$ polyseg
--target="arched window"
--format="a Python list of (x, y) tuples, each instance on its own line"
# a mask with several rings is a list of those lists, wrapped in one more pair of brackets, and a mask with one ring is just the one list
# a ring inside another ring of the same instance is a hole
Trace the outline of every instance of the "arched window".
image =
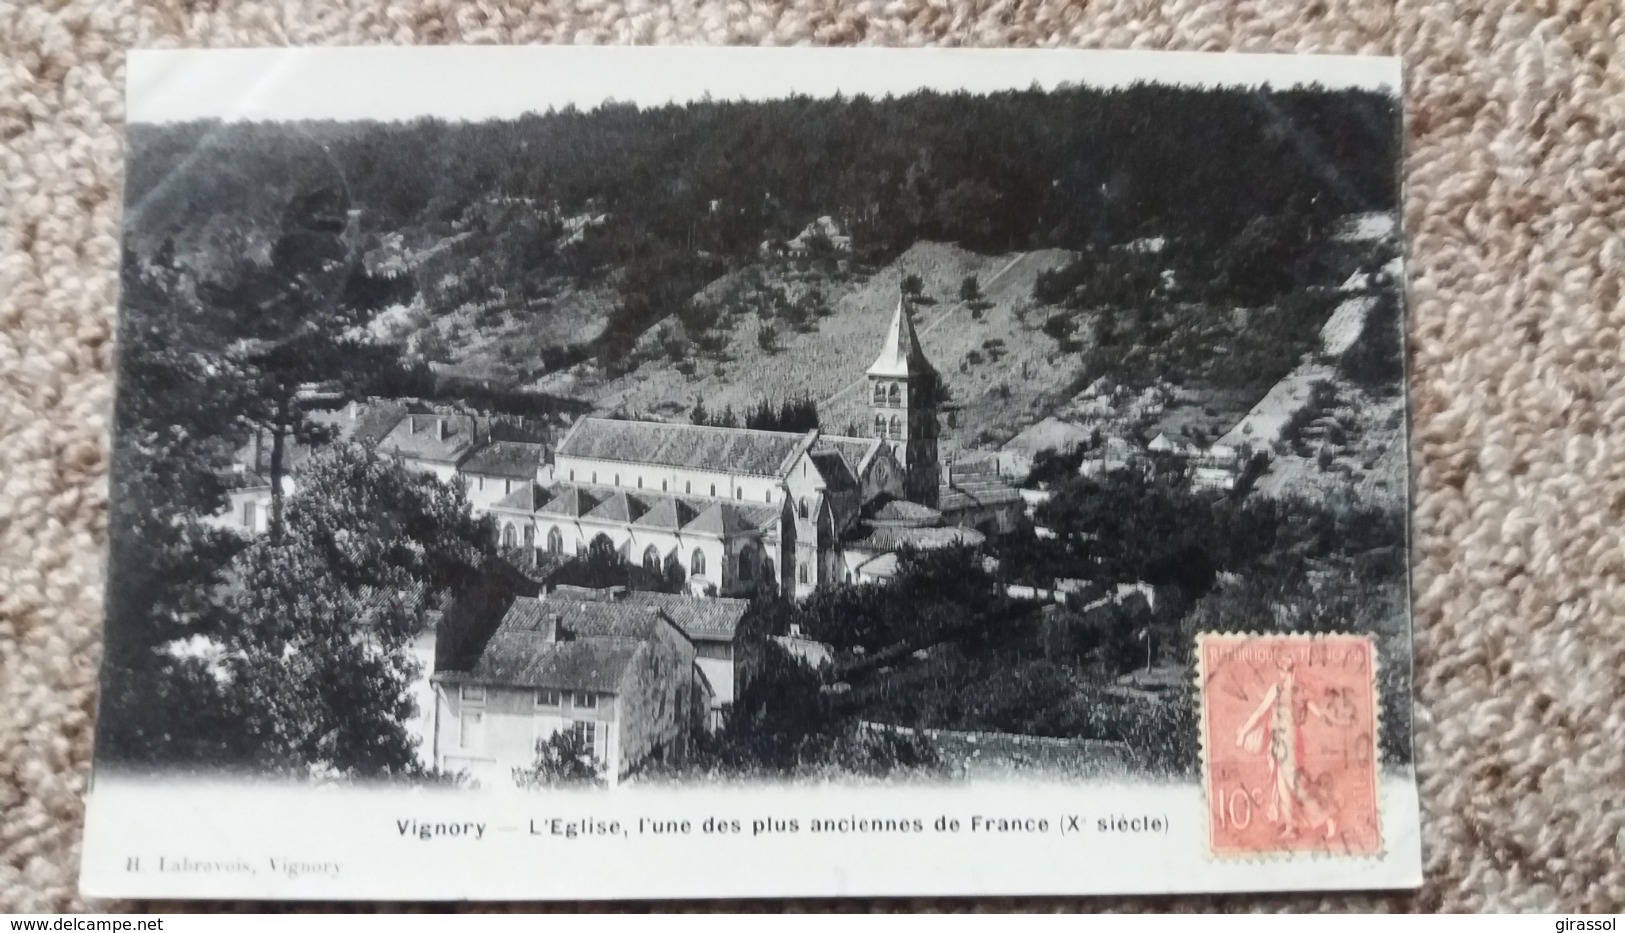
[(809, 572), (808, 567), (804, 562), (798, 566), (797, 575), (799, 584), (809, 584)]
[(569, 478), (571, 482), (575, 482), (575, 472), (573, 469), (569, 471)]
[(591, 483), (596, 485), (598, 481), (596, 471), (593, 471), (591, 475)]
[(637, 488), (643, 488), (643, 478), (640, 474), (637, 479)]
[(887, 438), (887, 429), (885, 416), (877, 414), (874, 421), (874, 435), (878, 438)]
[(645, 551), (643, 555), (643, 565), (645, 569), (652, 573), (658, 574), (661, 570), (661, 562), (660, 555), (656, 546), (650, 545)]
[(890, 385), (888, 392), (888, 405), (891, 407), (901, 407), (902, 402), (901, 397), (901, 391), (900, 387), (896, 382)]
[(771, 504), (772, 500), (772, 493), (770, 489), (765, 492), (765, 501)]
[(668, 481), (664, 479), (661, 482), (661, 491), (664, 492), (668, 491)]
[(884, 383), (877, 381), (874, 385), (874, 391), (873, 404), (877, 406), (884, 405), (886, 398), (886, 389)]
[(753, 579), (755, 567), (754, 552), (748, 548), (740, 552), (738, 559), (738, 576), (741, 581), (749, 581)]
[(716, 487), (714, 483), (710, 487), (710, 494), (711, 498), (716, 496)]
[(533, 548), (535, 544), (535, 529), (534, 525), (526, 524), (523, 530), (524, 547), (529, 548)]
[(897, 415), (893, 415), (890, 420), (890, 436), (897, 439), (902, 439), (903, 433), (900, 419)]
[(685, 481), (685, 494), (692, 494), (692, 481)]
[(616, 473), (613, 477), (613, 485), (618, 486), (620, 485), (620, 474)]
[(807, 519), (809, 516), (809, 504), (808, 499), (804, 498), (799, 501), (798, 508), (799, 515), (803, 519)]
[(507, 523), (503, 526), (501, 544), (505, 547), (511, 547), (516, 545), (517, 541), (517, 533), (514, 524)]
[(736, 487), (735, 491), (737, 500), (743, 500), (743, 491), (744, 491), (742, 487)]
[(547, 538), (547, 552), (554, 554), (558, 554), (562, 553), (562, 535), (560, 529), (556, 526), (550, 529)]
[(692, 553), (690, 567), (690, 572), (691, 576), (703, 576), (706, 572), (706, 563), (704, 554), (701, 549), (697, 548)]

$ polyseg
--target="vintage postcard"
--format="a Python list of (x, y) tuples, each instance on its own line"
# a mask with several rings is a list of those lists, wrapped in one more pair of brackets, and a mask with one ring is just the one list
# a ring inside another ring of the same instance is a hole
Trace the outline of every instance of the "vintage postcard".
[(1421, 882), (1417, 790), (1412, 764), (1409, 491), (1399, 67), (1393, 59), (1085, 52), (540, 47), (136, 52), (131, 58), (105, 648), (82, 878), (88, 895), (145, 898), (563, 899), (1208, 892), (1411, 887)]

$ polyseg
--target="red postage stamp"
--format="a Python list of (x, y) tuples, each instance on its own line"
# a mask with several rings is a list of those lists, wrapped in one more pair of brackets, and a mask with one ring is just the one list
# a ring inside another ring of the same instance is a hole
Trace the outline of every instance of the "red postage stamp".
[(1378, 714), (1373, 641), (1366, 635), (1247, 634), (1202, 633), (1197, 638), (1198, 690), (1210, 852), (1217, 856), (1249, 856), (1305, 852), (1377, 856), (1381, 851), (1377, 780)]

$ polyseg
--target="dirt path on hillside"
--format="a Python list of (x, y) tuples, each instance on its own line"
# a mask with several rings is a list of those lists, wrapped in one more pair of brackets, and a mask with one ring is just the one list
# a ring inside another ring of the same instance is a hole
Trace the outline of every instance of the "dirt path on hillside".
[[(1024, 260), (1036, 254), (1025, 252), (1017, 255), (990, 277), (987, 283), (981, 286), (981, 291), (985, 294), (991, 289), (1008, 273)], [(916, 328), (917, 334), (923, 337), (961, 309), (964, 305), (954, 304), (930, 321)], [(867, 375), (861, 375), (823, 400), (822, 405), (827, 406), (856, 389), (866, 385)]]

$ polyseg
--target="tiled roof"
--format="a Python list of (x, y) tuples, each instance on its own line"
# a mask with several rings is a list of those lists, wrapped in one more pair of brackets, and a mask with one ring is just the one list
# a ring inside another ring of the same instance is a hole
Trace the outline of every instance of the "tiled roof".
[(675, 531), (686, 526), (694, 520), (703, 509), (702, 505), (673, 497), (660, 497), (656, 503), (633, 524), (640, 526)]
[(728, 598), (710, 598), (642, 591), (629, 591), (616, 602), (639, 607), (658, 607), (691, 638), (713, 640), (732, 640), (750, 604), (748, 600)]
[[(458, 463), (475, 444), (474, 421), (471, 417), (436, 414), (406, 414), (384, 437), (379, 446), (383, 450), (416, 459), (445, 463)], [(446, 423), (446, 437), (440, 437), (438, 425), (441, 421)]]
[(849, 464), (845, 457), (837, 450), (814, 450), (809, 456), (830, 491), (839, 491), (857, 489), (859, 485), (855, 475), (856, 464)]
[(939, 486), (938, 501), (938, 510), (945, 513), (976, 507), (986, 507), (1024, 502), (1019, 489), (998, 478), (990, 477), (961, 478), (950, 484), (946, 483)]
[(542, 444), (513, 441), (496, 441), (480, 447), (460, 466), (459, 471), (463, 473), (522, 479), (534, 479), (545, 458), (545, 448)]
[(543, 514), (563, 515), (569, 517), (580, 517), (590, 512), (600, 504), (600, 499), (575, 486), (561, 486), (551, 500), (538, 511)]
[(647, 650), (647, 642), (617, 638), (596, 638), (559, 642), (550, 640), (545, 633), (499, 630), (490, 640), (471, 670), (442, 672), (434, 679), (447, 682), (614, 693), (620, 692), (622, 681), (640, 654)]
[(608, 495), (598, 506), (587, 513), (589, 517), (602, 520), (629, 523), (634, 522), (650, 510), (652, 503), (641, 497), (622, 491), (618, 491)]
[(854, 476), (860, 475), (866, 460), (877, 451), (883, 442), (877, 438), (868, 438), (825, 435), (821, 435), (814, 447), (814, 451), (832, 449), (838, 452), (846, 462)]
[(853, 535), (847, 539), (847, 546), (858, 549), (877, 551), (892, 551), (906, 546), (918, 549), (930, 549), (962, 544), (973, 546), (981, 544), (986, 539), (982, 533), (974, 529), (958, 526), (936, 527), (863, 526)]
[(242, 471), (230, 470), (222, 470), (217, 473), (219, 480), (226, 489), (235, 491), (239, 490), (263, 488), (268, 490), (270, 486), (269, 480), (258, 473), (246, 469)]
[(725, 473), (776, 476), (784, 474), (811, 435), (668, 423), (587, 418), (579, 421), (557, 448), (556, 456), (668, 466)]
[(546, 489), (533, 482), (527, 482), (522, 485), (493, 504), (492, 508), (534, 513), (542, 509), (551, 499)]
[(880, 523), (920, 526), (936, 525), (941, 523), (942, 516), (940, 512), (925, 505), (898, 498), (887, 494), (882, 494), (870, 503), (864, 512), (868, 520)]
[(766, 530), (776, 524), (781, 515), (780, 507), (771, 505), (756, 505), (721, 503), (713, 503), (696, 517), (694, 521), (684, 527), (683, 531), (721, 536), (728, 536), (749, 531)]

